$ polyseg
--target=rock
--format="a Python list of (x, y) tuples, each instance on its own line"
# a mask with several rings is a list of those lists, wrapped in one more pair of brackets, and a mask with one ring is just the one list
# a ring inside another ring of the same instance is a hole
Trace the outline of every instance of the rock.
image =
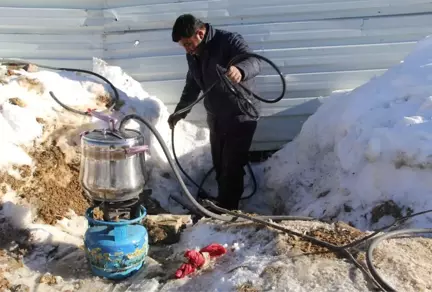
[(10, 290), (13, 292), (30, 292), (30, 287), (26, 285), (22, 284), (17, 285), (13, 286)]
[(39, 280), (39, 282), (42, 283), (49, 285), (53, 285), (57, 284), (57, 280), (55, 276), (54, 276), (49, 273), (45, 273)]
[(17, 69), (8, 69), (6, 73), (6, 76), (21, 75), (21, 74), (16, 72), (14, 71), (19, 69)]
[(104, 215), (103, 211), (98, 207), (96, 207), (95, 209), (94, 207), (93, 214), (93, 219), (103, 221), (104, 219), (103, 215)]
[(64, 281), (62, 277), (60, 276), (55, 276), (54, 279), (55, 277), (55, 282), (58, 284), (64, 283)]
[(39, 117), (36, 117), (36, 121), (40, 124), (45, 124), (46, 123), (44, 119)]
[(26, 65), (22, 68), (26, 71), (31, 73), (38, 72), (39, 69), (37, 68), (39, 67), (33, 64), (28, 64)]
[(76, 283), (74, 286), (75, 289), (77, 290), (81, 288), (81, 284), (80, 283)]
[(45, 87), (43, 83), (39, 80), (38, 79), (30, 78), (26, 76), (19, 76), (21, 77), (17, 78), (17, 82), (21, 87), (25, 88), (29, 91), (32, 91), (36, 93), (37, 94), (43, 94), (45, 91)]
[(345, 230), (351, 233), (353, 236), (358, 237), (363, 236), (364, 234), (362, 231), (346, 223), (341, 221), (337, 221), (335, 224), (335, 227), (336, 231), (340, 232)]
[(20, 107), (26, 107), (26, 103), (24, 101), (17, 97), (13, 97), (15, 98), (9, 98), (9, 102), (14, 105), (16, 105)]
[(147, 215), (144, 221), (144, 225), (147, 229), (149, 234), (149, 244), (174, 244), (180, 240), (180, 234), (183, 229), (188, 225), (192, 223), (191, 215), (179, 215), (163, 214), (161, 215)]
[(11, 287), (11, 285), (8, 279), (4, 277), (3, 273), (0, 273), (0, 291), (5, 291), (3, 290), (10, 289)]

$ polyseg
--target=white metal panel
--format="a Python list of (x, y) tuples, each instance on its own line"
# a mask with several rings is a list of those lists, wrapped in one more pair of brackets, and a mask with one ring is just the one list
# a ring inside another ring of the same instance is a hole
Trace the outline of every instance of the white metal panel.
[[(92, 69), (92, 57), (101, 57), (111, 64), (120, 66), (143, 85), (144, 89), (167, 104), (170, 111), (174, 109), (184, 84), (184, 79), (187, 68), (183, 50), (171, 40), (171, 27), (176, 17), (183, 13), (192, 13), (220, 28), (241, 33), (254, 51), (271, 59), (281, 70), (287, 83), (286, 97), (278, 104), (263, 104), (263, 116), (254, 139), (254, 149), (269, 149), (281, 146), (295, 136), (308, 116), (313, 113), (332, 91), (342, 89), (351, 89), (384, 72), (388, 68), (400, 62), (418, 40), (432, 33), (432, 2), (428, 0), (217, 0), (82, 0), (68, 1), (46, 0), (0, 0), (0, 58), (20, 58), (48, 65)], [(271, 98), (279, 94), (280, 90), (278, 78), (269, 66), (265, 66), (257, 79), (258, 91), (264, 97)], [(205, 112), (200, 104), (187, 118), (198, 125), (205, 125)]]
[(103, 44), (104, 18), (102, 8), (103, 0), (74, 1), (36, 0), (4, 1), (0, 0), (0, 58), (21, 59), (52, 66), (69, 67), (74, 67), (88, 69), (92, 69), (92, 57), (103, 57)]
[(0, 0), (0, 7), (10, 7), (33, 8), (67, 8), (90, 9), (96, 9), (100, 10), (104, 6), (105, 0), (75, 0), (71, 1), (51, 0)]
[(174, 18), (183, 13), (192, 13), (199, 17), (206, 19), (216, 25), (239, 24), (252, 24), (286, 22), (326, 19), (334, 19), (409, 14), (431, 12), (432, 4), (429, 0), (369, 0), (355, 1), (351, 0), (339, 1), (317, 1), (257, 0), (251, 1), (247, 0), (211, 0), (209, 1), (194, 1), (163, 3), (114, 8), (106, 10), (106, 17), (113, 21), (107, 24), (107, 29), (111, 31), (153, 29), (170, 28)]

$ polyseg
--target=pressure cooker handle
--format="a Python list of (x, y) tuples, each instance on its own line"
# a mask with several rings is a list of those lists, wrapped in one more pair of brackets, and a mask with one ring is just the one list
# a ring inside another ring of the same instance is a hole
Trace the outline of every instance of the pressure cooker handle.
[(138, 146), (135, 146), (125, 149), (126, 154), (129, 155), (133, 155), (145, 152), (146, 151), (149, 149), (148, 145), (142, 145)]
[(110, 124), (111, 130), (113, 130), (116, 122), (117, 122), (117, 119), (109, 115), (104, 114), (99, 112), (97, 112), (94, 110), (88, 109), (87, 112), (92, 116), (97, 118)]

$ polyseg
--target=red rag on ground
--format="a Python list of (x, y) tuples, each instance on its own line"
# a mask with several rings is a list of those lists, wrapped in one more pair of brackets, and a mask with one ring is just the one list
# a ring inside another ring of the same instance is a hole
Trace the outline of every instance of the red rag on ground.
[(226, 253), (226, 249), (220, 244), (213, 243), (203, 248), (199, 251), (187, 250), (184, 255), (188, 260), (188, 262), (181, 265), (181, 267), (176, 271), (175, 276), (177, 278), (182, 278), (194, 272), (201, 267), (206, 263), (206, 259), (203, 253), (208, 253), (210, 259), (218, 257)]

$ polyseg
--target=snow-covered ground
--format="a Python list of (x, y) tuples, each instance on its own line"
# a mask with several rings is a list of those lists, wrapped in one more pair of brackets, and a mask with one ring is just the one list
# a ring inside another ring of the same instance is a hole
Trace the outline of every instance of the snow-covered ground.
[[(39, 218), (34, 196), (26, 197), (26, 192), (33, 192), (35, 188), (26, 189), (19, 181), (37, 175), (31, 172), (41, 166), (32, 151), (41, 147), (46, 139), (53, 139), (71, 164), (76, 159), (80, 131), (101, 127), (101, 122), (67, 112), (51, 99), (48, 91), (53, 91), (64, 103), (78, 109), (103, 108), (103, 98), (109, 90), (108, 86), (86, 75), (41, 70), (37, 72), (9, 71), (2, 66), (0, 93), (0, 180), (3, 205), (0, 211), (1, 247), (7, 251), (0, 255), (1, 274), (17, 289), (17, 285), (26, 285), (33, 291), (221, 291), (365, 291), (369, 290), (365, 277), (348, 262), (336, 258), (300, 256), (291, 239), (268, 229), (255, 226), (222, 225), (206, 220), (186, 229), (179, 243), (167, 248), (170, 258), (158, 257), (162, 264), (155, 262), (131, 279), (117, 284), (93, 277), (88, 269), (81, 246), (87, 224), (83, 217), (70, 213), (50, 226)], [(250, 200), (243, 203), (244, 209), (268, 214), (272, 212), (330, 218), (351, 223), (361, 229), (371, 229), (393, 220), (393, 216), (432, 208), (429, 198), (432, 191), (432, 182), (428, 178), (432, 173), (430, 165), (432, 131), (429, 123), (432, 118), (432, 38), (427, 38), (400, 64), (353, 91), (333, 94), (304, 125), (298, 137), (265, 162), (254, 167), (260, 186), (259, 192)], [(141, 115), (152, 122), (171, 148), (171, 135), (167, 122), (170, 113), (162, 102), (148, 93), (132, 78), (117, 67), (110, 66), (101, 60), (94, 59), (94, 71), (108, 78), (120, 91), (120, 98), (124, 104), (116, 114), (118, 118), (131, 113)], [(431, 291), (432, 283), (428, 275), (428, 252), (422, 257), (409, 257), (410, 252), (430, 251), (430, 243), (415, 244), (413, 239), (409, 245), (387, 244), (392, 250), (380, 250), (381, 259), (396, 258), (382, 263), (383, 271), (392, 271), (390, 280), (403, 291)], [(185, 170), (198, 181), (211, 165), (207, 129), (197, 127), (182, 120), (176, 128), (176, 151)], [(182, 196), (178, 184), (171, 173), (166, 158), (156, 140), (143, 126), (142, 131), (150, 147), (147, 163), (153, 197), (168, 211), (179, 214), (185, 211), (169, 197)], [(163, 281), (154, 275), (172, 273), (179, 263), (178, 258), (188, 248), (202, 247), (213, 242), (227, 244), (231, 250), (219, 260), (213, 269), (191, 279)], [(289, 222), (287, 226), (304, 232), (319, 228), (328, 229), (335, 227), (323, 223)], [(412, 226), (427, 227), (430, 217), (424, 215), (410, 221)], [(51, 283), (40, 283), (40, 275), (52, 273)], [(423, 261), (419, 273), (406, 261)], [(86, 206), (76, 201), (76, 211)], [(30, 165), (30, 175), (23, 167)]]

